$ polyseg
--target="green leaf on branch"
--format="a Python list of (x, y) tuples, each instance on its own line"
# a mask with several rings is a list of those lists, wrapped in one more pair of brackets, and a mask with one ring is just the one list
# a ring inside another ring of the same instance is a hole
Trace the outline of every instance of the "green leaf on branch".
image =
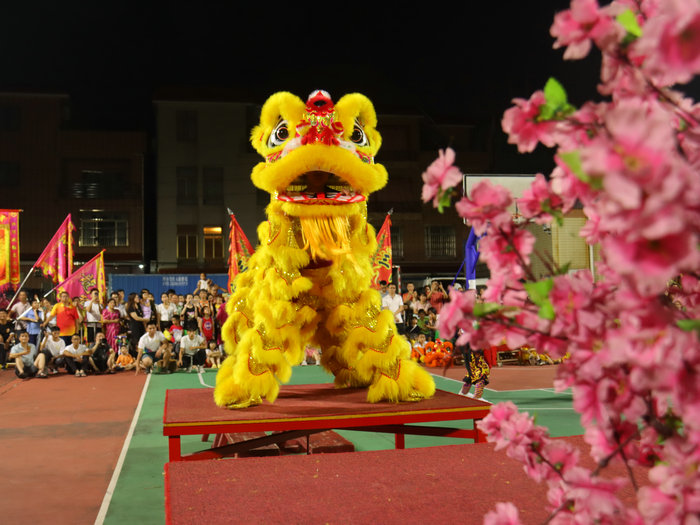
[(488, 302), (486, 303), (475, 303), (473, 311), (474, 316), (478, 317), (482, 317), (489, 314), (500, 311), (503, 307), (497, 303)]
[(549, 278), (540, 281), (525, 283), (524, 286), (532, 302), (536, 305), (540, 307), (538, 314), (542, 319), (553, 320), (556, 315), (552, 304), (549, 298), (549, 295), (553, 287), (553, 279)]
[(567, 95), (565, 90), (561, 84), (557, 80), (552, 77), (550, 77), (545, 85), (544, 90), (545, 100), (547, 104), (555, 108), (563, 106), (567, 104)]
[(632, 10), (628, 8), (617, 16), (616, 20), (626, 31), (628, 36), (632, 37), (634, 39), (638, 38), (642, 36), (642, 30), (638, 23), (637, 18), (635, 14)]
[(441, 190), (438, 196), (438, 209), (439, 213), (443, 213), (444, 208), (447, 208), (451, 206), (451, 200), (452, 190), (448, 189), (443, 191)]
[(684, 319), (677, 321), (677, 326), (685, 331), (695, 331), (699, 338), (700, 336), (700, 319)]
[(555, 78), (549, 78), (544, 88), (545, 104), (541, 105), (539, 109), (538, 121), (557, 120), (562, 120), (575, 112), (575, 107), (568, 103), (566, 91), (560, 83)]
[(558, 156), (578, 179), (592, 187), (594, 189), (598, 190), (602, 189), (602, 181), (598, 178), (592, 177), (583, 171), (580, 153), (575, 150), (570, 152), (559, 152)]

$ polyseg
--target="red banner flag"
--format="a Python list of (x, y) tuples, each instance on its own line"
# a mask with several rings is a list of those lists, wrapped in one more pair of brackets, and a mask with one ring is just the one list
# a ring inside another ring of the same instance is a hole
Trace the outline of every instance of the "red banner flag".
[(377, 249), (372, 258), (372, 262), (374, 273), (371, 285), (374, 289), (379, 289), (379, 281), (384, 280), (388, 283), (391, 281), (392, 271), (391, 225), (390, 214), (387, 214), (384, 222), (377, 235)]
[(90, 290), (94, 288), (98, 289), (101, 300), (105, 300), (106, 286), (104, 269), (103, 250), (89, 261), (73, 272), (68, 279), (59, 284), (56, 288), (58, 293), (65, 291), (72, 297), (80, 297), (81, 303), (88, 299)]
[(5, 210), (0, 210), (0, 291), (4, 291), (10, 288), (16, 288), (20, 281), (19, 244), (19, 214), (20, 210)]
[(229, 258), (228, 264), (229, 266), (229, 277), (228, 288), (230, 293), (232, 292), (233, 282), (236, 276), (247, 269), (248, 261), (253, 252), (253, 248), (239, 224), (235, 218), (234, 214), (230, 213), (230, 235)]
[(33, 268), (40, 268), (45, 276), (51, 278), (54, 283), (59, 283), (64, 281), (72, 274), (73, 260), (73, 231), (75, 228), (71, 219), (71, 214), (68, 215), (41, 254)]

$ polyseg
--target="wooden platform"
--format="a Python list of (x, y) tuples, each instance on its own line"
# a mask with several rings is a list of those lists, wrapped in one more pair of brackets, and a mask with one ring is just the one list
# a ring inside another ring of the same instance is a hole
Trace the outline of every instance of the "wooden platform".
[[(194, 460), (215, 458), (332, 429), (346, 429), (396, 434), (396, 448), (404, 448), (404, 434), (427, 435), (468, 438), (476, 442), (483, 441), (483, 436), (474, 428), (468, 429), (411, 425), (417, 423), (463, 420), (473, 420), (474, 424), (488, 414), (490, 407), (489, 403), (438, 390), (433, 398), (413, 403), (381, 403), (371, 404), (366, 401), (367, 389), (336, 389), (332, 384), (283, 386), (276, 402), (237, 410), (221, 409), (214, 404), (211, 389), (189, 389), (167, 390), (163, 423), (163, 434), (169, 437), (169, 461)], [(182, 457), (179, 436), (186, 435), (235, 433), (240, 432), (273, 432), (269, 436), (222, 447), (209, 449)]]

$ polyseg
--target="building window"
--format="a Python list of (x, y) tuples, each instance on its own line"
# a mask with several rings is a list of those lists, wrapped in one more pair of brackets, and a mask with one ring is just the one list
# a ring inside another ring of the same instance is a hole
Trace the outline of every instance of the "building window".
[(196, 167), (176, 167), (177, 198), (177, 204), (184, 205), (198, 204), (198, 184), (197, 171)]
[(186, 110), (181, 110), (176, 112), (176, 137), (177, 141), (195, 143), (197, 142), (197, 136), (198, 120), (196, 111)]
[(0, 161), (0, 186), (5, 187), (14, 187), (19, 186), (20, 178), (20, 166), (18, 163), (10, 162)]
[(81, 171), (80, 180), (72, 182), (70, 190), (72, 198), (81, 199), (118, 199), (124, 197), (125, 185), (123, 172), (85, 169)]
[(177, 225), (177, 233), (176, 252), (177, 259), (183, 259), (188, 260), (197, 259), (198, 255), (197, 244), (198, 244), (197, 227), (194, 225)]
[(129, 246), (128, 225), (128, 214), (120, 213), (90, 212), (84, 212), (81, 216), (80, 225), (79, 246), (84, 247), (122, 247)]
[(401, 259), (404, 257), (403, 242), (401, 228), (398, 226), (391, 226), (391, 232), (392, 259)]
[(223, 259), (223, 228), (220, 226), (203, 227), (204, 241), (204, 259), (208, 260), (213, 259)]
[(19, 131), (21, 127), (21, 113), (19, 108), (15, 106), (0, 106), (0, 131)]
[(453, 227), (449, 226), (426, 226), (425, 231), (425, 247), (426, 257), (431, 258), (454, 258), (456, 255), (456, 246), (455, 231)]
[(203, 204), (208, 205), (222, 205), (224, 201), (223, 174), (223, 167), (209, 167), (203, 169)]

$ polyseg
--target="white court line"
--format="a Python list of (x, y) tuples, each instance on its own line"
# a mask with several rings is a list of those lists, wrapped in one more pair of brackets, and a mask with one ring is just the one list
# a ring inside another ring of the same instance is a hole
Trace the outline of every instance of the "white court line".
[(550, 393), (564, 395), (574, 395), (572, 394), (574, 393), (565, 391), (559, 392), (552, 388), (548, 389), (544, 388), (540, 388), (542, 389), (537, 389), (543, 391)]
[(215, 387), (204, 382), (202, 377), (203, 375), (203, 373), (198, 372), (198, 377), (201, 385), (205, 387), (212, 388), (214, 388)]
[(95, 521), (95, 525), (102, 525), (106, 516), (124, 461), (140, 414), (151, 377), (151, 374), (148, 374), (142, 390), (141, 396), (133, 417), (123, 446), (114, 471)]

